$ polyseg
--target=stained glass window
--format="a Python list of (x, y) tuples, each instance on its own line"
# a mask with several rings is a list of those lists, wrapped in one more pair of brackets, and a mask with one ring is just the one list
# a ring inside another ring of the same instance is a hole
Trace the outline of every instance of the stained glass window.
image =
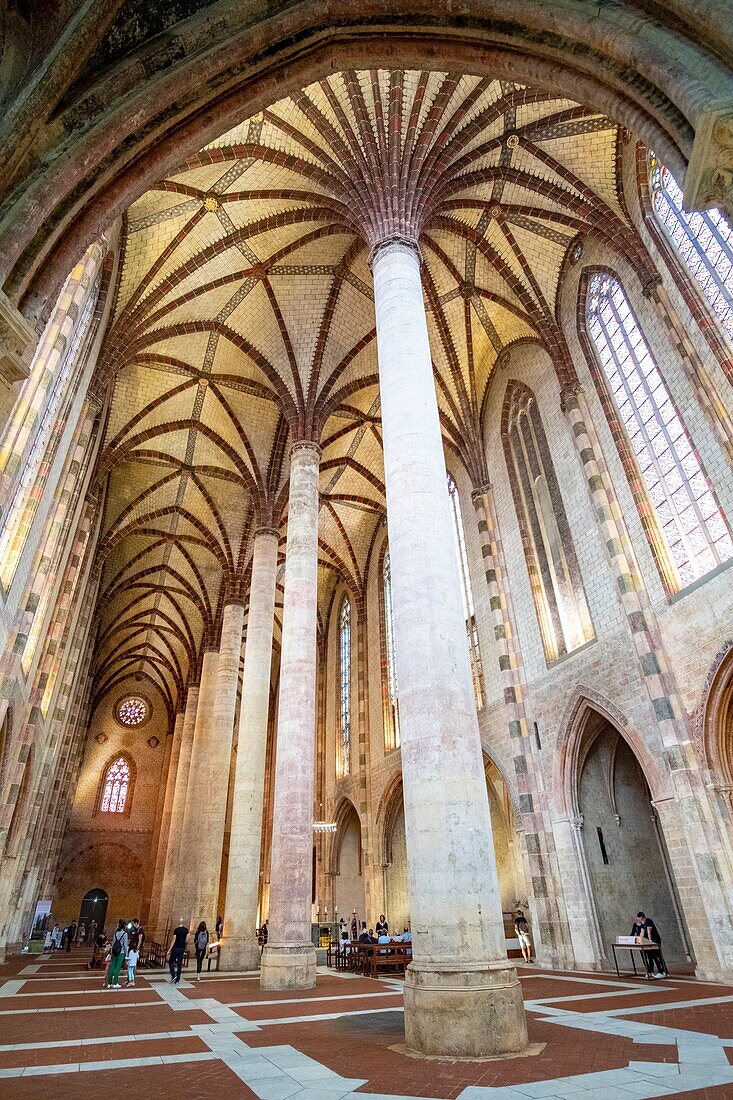
[(391, 573), (389, 551), (384, 555), (383, 570), (384, 632), (385, 636), (387, 683), (388, 700), (392, 722), (392, 747), (397, 747), (400, 743), (398, 697), (394, 636), (394, 627)]
[(658, 221), (700, 288), (705, 298), (729, 336), (733, 339), (733, 238), (731, 227), (717, 209), (700, 212), (686, 212), (683, 208), (683, 194), (673, 176), (652, 151), (649, 160), (653, 207)]
[(453, 478), (448, 474), (448, 485), (454, 540), (461, 583), (461, 592), (468, 639), (473, 681), (477, 707), (481, 708), (483, 704), (482, 670), (471, 585), (460, 502), (457, 487)]
[(351, 707), (351, 609), (349, 599), (344, 599), (341, 610), (339, 622), (340, 689), (339, 693), (340, 713), (340, 771), (341, 775), (348, 775), (350, 771), (350, 729)]
[(733, 555), (733, 545), (727, 526), (681, 418), (620, 283), (612, 275), (597, 273), (590, 280), (587, 301), (587, 322), (601, 364), (636, 458), (672, 561), (677, 570), (680, 588), (687, 585)]
[(142, 725), (146, 721), (149, 716), (149, 706), (147, 702), (144, 698), (137, 696), (128, 696), (119, 702), (116, 709), (116, 716), (118, 721), (123, 725), (129, 727), (137, 727)]
[(120, 757), (111, 764), (106, 774), (100, 807), (100, 811), (106, 813), (124, 813), (131, 778), (129, 765), (124, 757)]

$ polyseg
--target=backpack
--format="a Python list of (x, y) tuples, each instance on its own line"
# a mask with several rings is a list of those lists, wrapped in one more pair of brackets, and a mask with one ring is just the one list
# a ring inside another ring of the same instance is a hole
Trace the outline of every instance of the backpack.
[(118, 957), (122, 952), (120, 934), (118, 931), (115, 935), (111, 953), (113, 957)]
[(196, 946), (197, 950), (202, 951), (206, 949), (208, 942), (209, 937), (208, 935), (208, 931), (202, 931), (197, 933), (196, 938)]

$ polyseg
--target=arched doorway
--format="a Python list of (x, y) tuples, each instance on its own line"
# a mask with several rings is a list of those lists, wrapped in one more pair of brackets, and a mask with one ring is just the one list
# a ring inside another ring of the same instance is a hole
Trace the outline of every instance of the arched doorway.
[(339, 825), (334, 842), (332, 862), (334, 904), (337, 908), (338, 918), (344, 917), (350, 927), (355, 910), (358, 922), (369, 919), (365, 911), (365, 891), (362, 859), (361, 826), (357, 811), (351, 803), (346, 803), (337, 818)]
[(81, 903), (79, 914), (78, 925), (83, 924), (88, 930), (93, 919), (96, 923), (96, 928), (104, 929), (109, 898), (107, 892), (100, 888), (95, 888), (86, 892)]
[(670, 969), (688, 968), (691, 958), (688, 935), (676, 890), (670, 861), (653, 800), (671, 798), (663, 770), (642, 739), (629, 727), (623, 715), (598, 697), (598, 704), (579, 694), (572, 703), (570, 717), (558, 744), (555, 780), (555, 802), (566, 810), (572, 844), (562, 846), (567, 860), (561, 869), (577, 964), (606, 967), (611, 960), (611, 945), (617, 936), (629, 934), (636, 912), (642, 909), (655, 920), (663, 939), (663, 951)]
[[(506, 933), (510, 936), (514, 910), (518, 904), (525, 904), (525, 890), (513, 811), (508, 791), (498, 767), (486, 756), (485, 769), (494, 847), (502, 910), (504, 911)], [(402, 782), (400, 778), (391, 789), (384, 814), (383, 838), (384, 842), (383, 855), (385, 912), (391, 928), (400, 930), (409, 924), (410, 917), (407, 850)]]

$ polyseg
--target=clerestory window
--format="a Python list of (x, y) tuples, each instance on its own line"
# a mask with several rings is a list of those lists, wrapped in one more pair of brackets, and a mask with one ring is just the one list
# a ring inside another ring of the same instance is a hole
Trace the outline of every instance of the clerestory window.
[(589, 280), (586, 301), (587, 326), (613, 400), (637, 462), (669, 558), (676, 573), (676, 588), (684, 587), (733, 555), (733, 546), (727, 524), (703, 469), (700, 460), (620, 282), (609, 273), (597, 272)]

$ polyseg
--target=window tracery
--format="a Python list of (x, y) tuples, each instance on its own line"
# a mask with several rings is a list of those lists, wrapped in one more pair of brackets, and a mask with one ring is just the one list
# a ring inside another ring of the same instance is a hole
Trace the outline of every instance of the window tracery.
[(671, 173), (659, 160), (654, 152), (649, 153), (649, 167), (653, 210), (660, 226), (698, 285), (709, 305), (730, 338), (733, 339), (733, 233), (729, 224), (717, 209), (703, 211), (685, 212), (683, 205), (683, 193)]
[(450, 473), (447, 478), (454, 540), (461, 584), (461, 592), (469, 646), (473, 682), (477, 708), (481, 709), (483, 702), (483, 675), (474, 606), (460, 502), (457, 486)]
[(591, 276), (586, 299), (586, 320), (593, 344), (654, 510), (660, 533), (676, 574), (676, 587), (684, 587), (733, 555), (733, 545), (727, 525), (691, 440), (620, 282), (608, 272), (597, 272)]
[(105, 776), (100, 804), (100, 813), (124, 813), (126, 808), (131, 778), (131, 772), (129, 764), (124, 756), (120, 756), (109, 767)]
[(546, 658), (552, 661), (578, 648), (595, 637), (572, 539), (549, 448), (534, 394), (522, 383), (512, 382), (507, 389), (504, 412), (503, 433), (505, 456), (525, 553), (525, 558)]
[(142, 726), (148, 719), (150, 715), (150, 707), (146, 699), (138, 695), (126, 696), (119, 701), (115, 709), (115, 716), (120, 724), (129, 728), (136, 728)]
[(350, 748), (351, 712), (351, 608), (349, 600), (345, 598), (342, 604), (339, 620), (339, 714), (340, 736), (340, 775), (344, 776), (350, 774)]

